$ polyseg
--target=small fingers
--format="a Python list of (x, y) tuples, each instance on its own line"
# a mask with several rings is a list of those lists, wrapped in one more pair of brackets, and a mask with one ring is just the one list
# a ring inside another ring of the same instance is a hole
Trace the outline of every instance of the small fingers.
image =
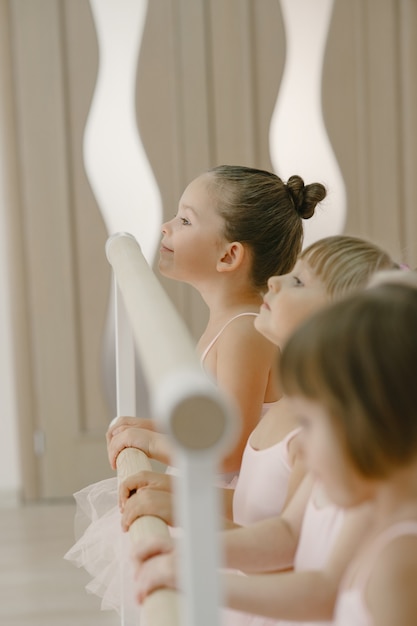
[(125, 503), (121, 519), (121, 524), (124, 531), (128, 530), (133, 522), (140, 517), (147, 515), (158, 517), (167, 524), (172, 526), (173, 522), (173, 514), (171, 494), (158, 490), (153, 490), (149, 488), (143, 488), (130, 497)]
[(148, 430), (157, 431), (156, 425), (154, 420), (150, 418), (144, 418), (128, 416), (118, 416), (113, 419), (110, 423), (106, 433), (106, 438), (109, 442), (113, 436), (126, 428), (134, 427), (135, 428), (140, 428)]
[(136, 596), (139, 603), (142, 603), (148, 595), (161, 588), (176, 588), (176, 571), (175, 552), (171, 549), (164, 553), (160, 552), (152, 555), (145, 560), (136, 561), (136, 569), (135, 573), (136, 585)]
[(122, 510), (127, 499), (137, 491), (142, 488), (151, 487), (154, 489), (163, 489), (170, 490), (170, 477), (164, 474), (163, 474), (149, 470), (143, 470), (127, 477), (121, 484), (119, 488), (119, 508)]
[(169, 553), (175, 549), (175, 542), (171, 537), (167, 536), (166, 537), (158, 536), (159, 537), (154, 537), (144, 541), (133, 549), (133, 558), (136, 564), (140, 566), (143, 563), (150, 558), (160, 554)]

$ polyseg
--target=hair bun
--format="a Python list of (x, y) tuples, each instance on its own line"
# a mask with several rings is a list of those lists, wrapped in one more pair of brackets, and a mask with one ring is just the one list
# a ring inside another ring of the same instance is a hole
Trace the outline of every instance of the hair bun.
[(293, 203), (296, 211), (301, 218), (306, 219), (311, 218), (314, 214), (316, 206), (319, 202), (325, 198), (326, 194), (326, 188), (320, 183), (314, 183), (306, 185), (301, 177), (297, 175), (293, 175), (288, 180), (286, 186)]

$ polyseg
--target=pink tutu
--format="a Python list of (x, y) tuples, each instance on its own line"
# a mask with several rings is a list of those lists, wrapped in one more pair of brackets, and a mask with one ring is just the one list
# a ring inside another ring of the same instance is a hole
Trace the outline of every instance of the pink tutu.
[[(129, 534), (122, 531), (121, 524), (121, 516), (118, 504), (118, 479), (115, 477), (92, 484), (75, 493), (76, 509), (74, 524), (76, 542), (63, 557), (77, 567), (83, 567), (92, 578), (86, 586), (87, 592), (94, 594), (101, 598), (101, 610), (116, 610), (123, 617), (124, 626), (138, 626), (140, 608), (134, 597), (132, 546)], [(231, 477), (219, 476), (216, 483), (231, 488)], [(170, 535), (177, 538), (181, 536), (181, 529), (169, 527)], [(167, 468), (168, 473), (178, 475), (176, 468)], [(239, 618), (248, 617), (239, 612)]]
[(86, 590), (102, 598), (101, 605), (102, 610), (115, 610), (124, 617), (124, 624), (138, 624), (139, 608), (134, 599), (132, 547), (128, 533), (123, 532), (121, 526), (121, 517), (118, 505), (118, 478), (111, 478), (88, 486), (74, 494), (77, 506), (74, 525), (76, 542), (63, 557), (78, 567), (82, 567), (91, 575), (91, 580), (86, 586)]

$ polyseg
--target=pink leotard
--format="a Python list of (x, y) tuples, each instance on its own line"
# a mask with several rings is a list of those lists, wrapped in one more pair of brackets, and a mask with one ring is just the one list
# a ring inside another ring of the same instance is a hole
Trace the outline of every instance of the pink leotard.
[(337, 602), (334, 622), (335, 626), (372, 626), (374, 622), (367, 608), (364, 596), (365, 591), (368, 580), (376, 559), (386, 546), (392, 541), (401, 536), (408, 535), (417, 535), (417, 521), (403, 521), (395, 524), (380, 534), (372, 544), (366, 553), (370, 558), (368, 563), (361, 569), (353, 587), (343, 588), (343, 583)]
[[(321, 488), (317, 482), (314, 486), (305, 510), (297, 549), (294, 562), (294, 571), (319, 570), (323, 568), (329, 556), (340, 530), (344, 517), (344, 510), (329, 503), (319, 508), (316, 503), (317, 491)], [(272, 620), (264, 617), (246, 614), (236, 611), (229, 611), (222, 623), (228, 626), (333, 626), (333, 622), (312, 622), (302, 621)], [(349, 626), (357, 626), (353, 621)]]
[(299, 541), (294, 561), (294, 568), (296, 571), (315, 570), (319, 570), (323, 568), (328, 558), (333, 547), (334, 542), (338, 535), (344, 518), (344, 510), (330, 503), (320, 507), (316, 505), (316, 496), (317, 490), (321, 488), (317, 482), (313, 488), (304, 514)]
[[(257, 450), (252, 447), (249, 438), (242, 459), (241, 469), (237, 481), (233, 498), (233, 520), (238, 524), (244, 526), (263, 519), (280, 515), (286, 498), (291, 470), (288, 455), (288, 444), (300, 429), (294, 429), (280, 442), (264, 450)], [(228, 609), (223, 611), (222, 626), (275, 626), (277, 621)]]
[[(210, 342), (201, 355), (200, 362), (205, 371), (204, 362), (207, 356), (207, 355), (223, 332), (235, 319), (245, 316), (250, 316), (257, 317), (259, 313), (253, 312), (243, 312), (234, 316), (227, 321), (220, 330)], [(238, 472), (232, 472), (225, 474), (221, 474), (218, 478), (217, 485), (224, 487), (234, 488), (237, 480)], [(275, 402), (271, 403), (263, 403), (261, 413), (261, 418), (265, 412), (275, 404)]]
[[(344, 510), (330, 503), (320, 507), (316, 505), (316, 494), (321, 485), (315, 483), (304, 514), (299, 541), (294, 561), (294, 571), (319, 570), (323, 569), (333, 548), (335, 542), (339, 534), (344, 518)], [(276, 626), (333, 626), (333, 621), (304, 621), (302, 622), (281, 620), (276, 622)], [(257, 621), (253, 626), (261, 626)], [(349, 626), (357, 626), (352, 622)]]
[(240, 472), (233, 498), (233, 519), (237, 524), (245, 526), (266, 518), (276, 516), (280, 514), (286, 499), (291, 471), (288, 455), (288, 445), (292, 438), (298, 433), (300, 429), (294, 429), (281, 441), (271, 447), (261, 450), (257, 450), (252, 447), (250, 437), (247, 443), (243, 454)]

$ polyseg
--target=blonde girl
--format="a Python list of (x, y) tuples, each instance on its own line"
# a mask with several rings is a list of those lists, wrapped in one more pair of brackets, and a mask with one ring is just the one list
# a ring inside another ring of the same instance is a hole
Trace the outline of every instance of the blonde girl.
[[(414, 625), (417, 605), (417, 423), (415, 419), (416, 389), (414, 378), (417, 367), (417, 289), (400, 284), (390, 284), (369, 289), (317, 313), (297, 330), (284, 348), (281, 364), (283, 386), (299, 416), (306, 462), (311, 472), (324, 486), (329, 497), (353, 519), (367, 519), (367, 525), (350, 525), (350, 533), (342, 533), (323, 573), (311, 571), (300, 573), (225, 578), (228, 601), (233, 606), (278, 618), (285, 612), (294, 619), (307, 613), (313, 621), (327, 616), (335, 626), (386, 626), (396, 623), (406, 626)], [(173, 583), (173, 558), (165, 554), (146, 563), (146, 555), (141, 554), (139, 594), (147, 593), (153, 587)]]
[[(264, 296), (259, 314), (255, 319), (255, 328), (264, 336), (281, 349), (295, 328), (312, 313), (329, 303), (365, 287), (373, 274), (378, 271), (391, 269), (396, 266), (388, 254), (375, 244), (359, 238), (341, 235), (326, 238), (314, 243), (301, 253), (293, 269), (287, 275), (271, 277), (268, 281), (268, 291)], [(304, 474), (304, 465), (298, 456), (297, 421), (286, 398), (282, 398), (268, 410), (250, 435), (245, 447), (241, 469), (234, 493), (225, 492), (225, 516), (234, 521), (227, 526), (245, 526), (266, 518), (279, 515), (296, 490)], [(138, 516), (146, 514), (157, 515), (173, 525), (169, 480), (151, 472), (130, 477), (121, 487), (122, 523), (125, 531)], [(134, 429), (129, 420), (130, 429), (118, 431), (118, 426), (111, 430), (109, 441), (109, 456), (113, 466), (121, 448), (132, 446), (142, 448), (149, 456), (168, 463), (169, 444), (165, 436), (145, 430)], [(133, 491), (137, 492), (129, 498)]]
[[(277, 347), (255, 330), (253, 322), (259, 311), (268, 278), (272, 273), (286, 273), (292, 268), (301, 249), (303, 236), (302, 220), (313, 216), (316, 205), (327, 195), (324, 186), (317, 182), (306, 186), (300, 176), (293, 176), (285, 183), (273, 173), (248, 167), (223, 165), (215, 168), (199, 176), (188, 185), (181, 197), (175, 217), (163, 225), (159, 265), (160, 272), (170, 278), (188, 283), (198, 291), (207, 305), (209, 313), (208, 322), (197, 347), (204, 370), (236, 401), (242, 422), (240, 441), (219, 463), (219, 482), (227, 487), (239, 472), (242, 453), (246, 440), (263, 413), (280, 398), (276, 374)], [(103, 597), (103, 608), (121, 609), (117, 569), (113, 566), (120, 563), (116, 538), (120, 532), (120, 518), (117, 502), (117, 482), (113, 480), (97, 483), (75, 494), (79, 511), (85, 519), (86, 530), (65, 557), (86, 569), (93, 576), (88, 589)], [(137, 434), (143, 432), (148, 436), (156, 457), (165, 462), (170, 463), (170, 449), (162, 434), (151, 432), (154, 426), (152, 420), (133, 418), (119, 421), (106, 433), (110, 446), (143, 446), (143, 439), (137, 443)], [(113, 467), (116, 459), (109, 454)], [(140, 431), (138, 425), (149, 429)], [(115, 432), (124, 430), (115, 438)]]
[[(290, 334), (303, 318), (333, 299), (339, 299), (366, 286), (373, 272), (397, 267), (388, 255), (374, 244), (356, 238), (337, 236), (316, 242), (302, 254), (293, 271), (287, 276), (269, 280), (269, 291), (265, 298), (265, 305), (256, 321), (256, 326), (272, 339), (280, 336), (282, 344), (286, 332)], [(261, 571), (292, 567), (296, 555), (296, 569), (303, 570), (322, 567), (344, 520), (338, 508), (331, 505), (316, 488), (312, 498), (312, 481), (308, 478), (298, 490), (293, 502), (286, 508), (282, 517), (259, 526), (260, 532), (257, 536), (252, 527), (225, 533), (226, 565), (249, 571)], [(300, 595), (300, 571), (295, 578), (291, 576), (281, 579), (283, 593), (275, 593), (280, 600), (280, 613), (276, 616), (306, 619), (311, 605), (288, 605), (288, 600)], [(316, 589), (323, 592), (315, 594), (316, 619), (326, 617), (326, 606), (331, 605), (334, 589), (329, 589), (323, 574), (319, 571), (315, 581)], [(341, 535), (347, 537), (348, 555), (368, 519), (369, 512), (365, 509), (345, 523)], [(159, 585), (169, 571), (168, 567), (153, 573), (148, 580), (142, 578), (141, 593), (159, 580)], [(340, 562), (347, 555), (344, 547), (344, 557), (339, 556), (331, 566), (334, 577), (340, 572)], [(250, 610), (249, 600), (250, 596), (245, 590), (246, 605), (235, 603), (235, 608)], [(273, 510), (274, 505), (264, 500), (263, 507), (269, 507), (272, 516), (280, 513), (280, 508)], [(244, 457), (237, 490), (246, 473)], [(263, 491), (262, 483), (255, 480), (258, 493)], [(247, 584), (241, 576), (237, 578), (239, 585)], [(242, 623), (237, 613), (232, 623)], [(266, 415), (257, 428), (258, 431), (267, 420)], [(307, 506), (316, 513), (305, 515)], [(262, 594), (257, 594), (258, 604), (262, 603)], [(246, 616), (243, 623), (250, 624), (250, 617)], [(264, 623), (253, 617), (253, 624)], [(276, 501), (280, 499), (278, 487), (275, 496)], [(259, 513), (261, 508), (255, 506), (252, 510)], [(150, 503), (145, 491), (144, 502)], [(276, 467), (281, 463), (277, 453)], [(261, 514), (258, 519), (269, 517)], [(251, 610), (258, 608), (255, 602)]]

